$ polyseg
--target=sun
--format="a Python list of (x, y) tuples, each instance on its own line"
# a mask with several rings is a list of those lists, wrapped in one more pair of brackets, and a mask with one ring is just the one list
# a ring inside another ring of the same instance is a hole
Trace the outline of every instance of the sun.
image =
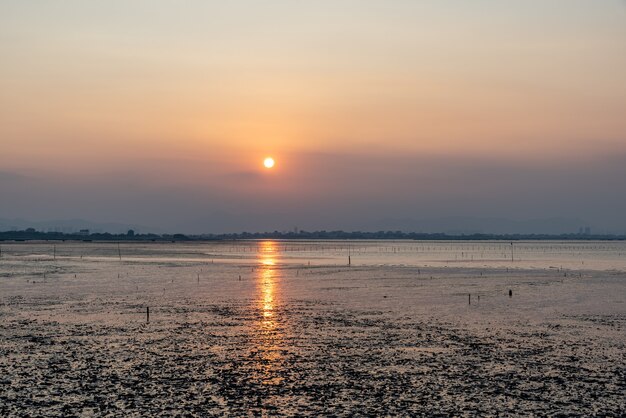
[(266, 158), (265, 158), (263, 163), (266, 168), (269, 169), (273, 168), (275, 164), (274, 158), (268, 157)]

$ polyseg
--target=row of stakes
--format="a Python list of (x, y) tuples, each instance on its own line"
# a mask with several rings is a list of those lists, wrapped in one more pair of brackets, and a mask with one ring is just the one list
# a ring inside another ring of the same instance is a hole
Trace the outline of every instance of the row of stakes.
[[(348, 266), (351, 266), (351, 259), (349, 255), (348, 260)], [(200, 275), (198, 272), (197, 277), (197, 281), (199, 284), (200, 280)], [(421, 269), (417, 269), (418, 276), (419, 275), (421, 275)], [(563, 272), (563, 277), (567, 277), (567, 271)], [(43, 276), (44, 282), (46, 278), (46, 274), (44, 271)], [(300, 269), (296, 270), (296, 276), (299, 276), (299, 270)], [(118, 280), (120, 278), (120, 274), (118, 272), (117, 276)], [(558, 270), (559, 272), (563, 271), (562, 267)], [(480, 276), (482, 277), (484, 272), (480, 272)], [(241, 281), (241, 275), (239, 275), (238, 280)], [(74, 274), (74, 278), (78, 278), (76, 274)], [(254, 272), (254, 268), (252, 268), (251, 271)], [(509, 272), (509, 268), (507, 268), (506, 271)], [(579, 276), (582, 277), (582, 273), (580, 273)], [(309, 267), (310, 265), (310, 260), (308, 263)], [(212, 263), (213, 265), (213, 261), (212, 259)], [(433, 278), (431, 275), (431, 279)]]
[[(146, 323), (149, 323), (149, 307), (146, 307)], [(468, 304), (471, 305), (471, 293), (469, 293), (468, 296)], [(349, 254), (348, 259), (348, 266), (351, 266), (351, 257)], [(509, 298), (512, 298), (512, 291), (513, 290), (509, 289)], [(198, 272), (197, 277), (197, 281), (199, 284), (200, 279), (200, 275)], [(238, 281), (241, 281), (241, 275), (238, 276)], [(44, 272), (43, 276), (45, 281), (46, 275)], [(480, 295), (477, 296), (478, 301), (480, 301)], [(421, 274), (421, 272), (418, 268), (418, 274)], [(118, 278), (120, 278), (120, 274), (118, 272)], [(565, 277), (567, 277), (567, 273), (565, 273)], [(297, 274), (298, 276), (299, 271), (298, 269)], [(74, 276), (76, 279), (76, 274)], [(120, 256), (121, 259), (121, 253), (119, 256)], [(254, 268), (251, 270), (254, 271)], [(481, 275), (482, 277), (482, 273), (481, 271)], [(118, 250), (119, 252), (119, 247)], [(310, 261), (309, 264), (310, 266)]]

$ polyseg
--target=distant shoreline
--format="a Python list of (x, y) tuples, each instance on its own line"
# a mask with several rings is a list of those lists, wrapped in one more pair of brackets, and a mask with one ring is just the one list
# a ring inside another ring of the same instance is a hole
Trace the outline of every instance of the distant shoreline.
[(20, 231), (8, 231), (0, 232), (0, 242), (45, 241), (120, 242), (179, 242), (212, 241), (257, 240), (267, 239), (282, 240), (399, 240), (432, 241), (523, 241), (531, 240), (538, 241), (622, 241), (626, 240), (626, 235), (599, 234), (595, 235), (587, 234), (462, 234), (424, 233), (393, 231), (365, 232), (325, 231), (275, 232), (254, 233), (206, 234), (193, 235), (179, 234), (138, 234), (131, 231), (125, 234), (97, 233), (75, 233), (45, 232), (29, 229)]

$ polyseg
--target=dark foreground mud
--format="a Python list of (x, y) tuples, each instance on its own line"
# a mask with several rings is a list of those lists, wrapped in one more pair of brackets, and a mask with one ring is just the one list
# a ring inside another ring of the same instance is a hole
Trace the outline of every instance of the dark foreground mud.
[[(95, 323), (65, 324), (49, 320), (26, 320), (3, 316), (0, 346), (0, 416), (65, 416), (86, 414), (130, 416), (230, 414), (237, 415), (350, 414), (373, 415), (431, 415), (498, 414), (515, 415), (544, 414), (620, 416), (625, 415), (626, 373), (623, 345), (612, 345), (605, 340), (585, 335), (589, 328), (610, 333), (624, 332), (625, 317), (568, 319), (559, 324), (471, 329), (433, 319), (421, 320), (391, 312), (347, 310), (324, 304), (297, 302), (274, 307), (270, 316), (240, 304), (173, 306), (160, 308), (161, 319), (148, 324), (107, 325)], [(137, 308), (119, 303), (108, 313), (122, 315)]]

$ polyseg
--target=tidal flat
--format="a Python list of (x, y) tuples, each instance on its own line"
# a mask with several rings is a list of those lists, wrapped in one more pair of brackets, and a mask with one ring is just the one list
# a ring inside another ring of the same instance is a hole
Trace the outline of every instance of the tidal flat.
[(475, 415), (626, 416), (626, 242), (525, 242), (239, 241), (190, 243), (1, 242), (0, 264), (0, 416), (291, 416), (295, 415), (358, 416), (471, 416)]

